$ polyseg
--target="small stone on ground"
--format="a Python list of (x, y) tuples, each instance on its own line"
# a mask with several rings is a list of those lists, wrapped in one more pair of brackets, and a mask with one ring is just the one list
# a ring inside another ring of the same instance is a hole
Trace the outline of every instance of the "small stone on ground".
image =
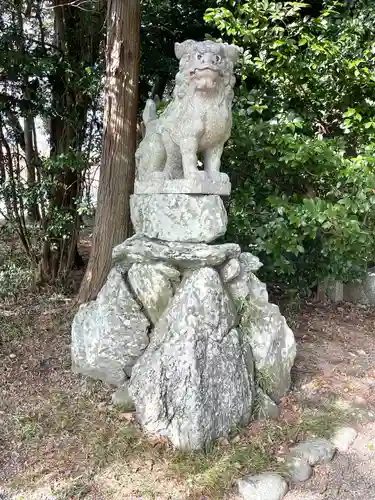
[(288, 490), (288, 486), (285, 480), (279, 475), (275, 473), (263, 473), (265, 474), (253, 475), (249, 475), (237, 481), (239, 495), (242, 500), (281, 500), (286, 494)]
[(317, 464), (327, 463), (331, 461), (335, 453), (335, 446), (326, 439), (310, 439), (300, 443), (295, 447), (291, 451), (291, 455), (304, 459), (309, 465), (313, 466)]
[(357, 437), (347, 453), (338, 453), (334, 460), (327, 464), (319, 465), (314, 468), (314, 475), (310, 480), (301, 485), (297, 485), (291, 489), (283, 500), (375, 500), (375, 453), (374, 449), (375, 437), (375, 423), (369, 423), (362, 427)]
[(298, 483), (306, 481), (312, 476), (313, 472), (312, 467), (304, 460), (298, 457), (290, 457), (286, 460), (288, 471), (290, 475), (290, 482), (294, 483)]
[(263, 421), (270, 419), (278, 419), (280, 415), (280, 409), (272, 399), (259, 388), (258, 387), (256, 396), (257, 418), (258, 420)]
[(352, 444), (356, 438), (358, 433), (354, 428), (348, 427), (344, 427), (337, 430), (331, 440), (333, 444), (339, 452), (343, 453), (347, 452), (349, 448)]
[(129, 393), (128, 383), (125, 383), (119, 387), (112, 395), (112, 402), (114, 405), (121, 406), (125, 409), (125, 408), (130, 411), (134, 409), (134, 405), (131, 397)]

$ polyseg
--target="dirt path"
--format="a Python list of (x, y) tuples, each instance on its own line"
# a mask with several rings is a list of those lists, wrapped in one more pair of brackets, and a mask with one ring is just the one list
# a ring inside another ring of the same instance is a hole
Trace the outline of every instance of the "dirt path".
[(299, 348), (294, 374), (295, 386), (294, 395), (303, 405), (318, 409), (326, 408), (337, 412), (340, 419), (340, 414), (358, 430), (358, 436), (348, 453), (339, 453), (331, 464), (316, 467), (312, 479), (288, 493), (284, 500), (375, 500), (375, 422), (375, 345), (375, 314), (371, 309), (346, 305), (335, 307), (320, 305), (311, 305), (304, 310), (300, 317), (300, 324), (296, 331)]
[(347, 305), (337, 306), (332, 306), (321, 304), (311, 304), (306, 306), (298, 318), (298, 324), (294, 331), (298, 345), (297, 355), (294, 371), (294, 387), (296, 395), (305, 400), (310, 406), (323, 405), (332, 402), (344, 409), (352, 410), (353, 415), (358, 411), (367, 409), (371, 414), (375, 407), (375, 309)]

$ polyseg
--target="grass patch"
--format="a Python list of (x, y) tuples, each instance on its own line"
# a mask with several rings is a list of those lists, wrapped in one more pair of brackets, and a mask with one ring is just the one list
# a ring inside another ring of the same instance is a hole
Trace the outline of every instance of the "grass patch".
[(272, 421), (263, 425), (261, 431), (255, 435), (248, 434), (249, 429), (243, 429), (241, 433), (225, 446), (216, 445), (213, 450), (207, 453), (175, 453), (170, 459), (170, 466), (173, 472), (179, 475), (189, 486), (189, 500), (199, 499), (203, 494), (211, 499), (220, 498), (233, 484), (236, 478), (248, 473), (257, 473), (271, 470), (286, 475), (286, 470), (284, 465), (276, 451), (285, 445), (290, 446), (303, 439), (314, 436), (329, 437), (338, 426), (348, 423), (350, 419), (348, 415), (335, 408), (331, 407), (322, 412), (305, 412), (299, 421), (293, 424)]
[(147, 454), (156, 455), (152, 451), (152, 447), (144, 438), (136, 427), (132, 425), (122, 423), (117, 420), (107, 427), (94, 435), (88, 435), (85, 440), (86, 443), (90, 448), (95, 457), (96, 466), (100, 468), (111, 462), (125, 460), (135, 454), (147, 459)]
[(223, 493), (231, 486), (235, 478), (242, 474), (250, 471), (255, 472), (279, 468), (275, 459), (271, 456), (257, 443), (243, 441), (238, 443), (231, 443), (224, 448), (219, 446), (207, 454), (199, 453), (176, 453), (171, 459), (170, 466), (172, 471), (177, 474), (186, 481), (186, 485), (190, 491), (188, 498), (192, 500), (200, 498), (203, 495), (209, 498), (220, 498)]
[(309, 410), (304, 413), (299, 426), (299, 433), (303, 435), (323, 437), (327, 438), (331, 437), (335, 430), (339, 427), (345, 425), (349, 425), (353, 420), (353, 416), (347, 409), (346, 411), (337, 407), (333, 401), (332, 404), (318, 409), (319, 410)]
[(20, 340), (24, 337), (26, 332), (30, 333), (30, 328), (24, 325), (22, 325), (18, 318), (0, 312), (0, 342), (6, 344), (15, 340)]
[(35, 438), (39, 438), (43, 433), (43, 428), (39, 421), (38, 416), (15, 416), (14, 419), (15, 433), (20, 441), (29, 441)]
[(276, 380), (275, 379), (275, 375), (269, 371), (265, 368), (261, 369), (255, 370), (255, 377), (254, 377), (256, 385), (266, 394), (270, 393), (275, 385)]
[[(65, 390), (52, 391), (34, 412), (14, 417), (10, 431), (15, 439), (22, 442), (24, 454), (43, 458), (43, 451), (48, 443), (70, 443), (57, 452), (49, 466), (51, 470), (71, 470), (72, 482), (64, 483), (55, 493), (59, 500), (91, 498), (94, 492), (92, 478), (99, 484), (103, 473), (112, 467), (124, 472), (120, 475), (143, 477), (145, 483), (134, 487), (129, 494), (129, 498), (141, 492), (144, 498), (165, 498), (158, 493), (152, 493), (156, 480), (151, 480), (153, 473), (145, 464), (150, 463), (163, 470), (162, 480), (176, 482), (183, 485), (183, 497), (187, 500), (197, 500), (205, 496), (211, 500), (222, 498), (224, 494), (233, 484), (235, 479), (245, 474), (272, 470), (286, 474), (278, 449), (287, 448), (308, 437), (329, 437), (337, 427), (350, 422), (350, 410), (340, 408), (334, 401), (318, 409), (305, 409), (294, 422), (270, 421), (260, 424), (254, 421), (248, 428), (240, 429), (226, 440), (219, 441), (207, 452), (184, 453), (175, 450), (164, 440), (148, 440), (133, 421), (127, 420), (129, 415), (110, 404), (110, 392), (100, 383), (79, 383), (79, 378), (71, 376), (76, 385)], [(30, 487), (30, 483), (37, 485), (45, 473), (42, 466), (39, 472), (28, 470), (18, 476), (12, 487)], [(107, 492), (105, 498), (111, 499), (122, 492), (122, 482), (111, 487), (114, 493)]]
[(72, 480), (70, 484), (62, 486), (62, 487), (52, 491), (57, 500), (81, 500), (87, 497), (92, 491), (92, 485), (90, 479), (82, 477), (77, 477)]

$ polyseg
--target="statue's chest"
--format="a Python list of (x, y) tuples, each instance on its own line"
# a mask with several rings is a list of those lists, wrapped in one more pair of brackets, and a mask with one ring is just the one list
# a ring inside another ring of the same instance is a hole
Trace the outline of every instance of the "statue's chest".
[(228, 111), (225, 106), (205, 106), (201, 111), (201, 123), (200, 146), (204, 148), (214, 145), (218, 142), (225, 140), (231, 127), (231, 118)]
[(206, 127), (209, 127), (212, 123), (217, 122), (224, 123), (228, 121), (229, 115), (228, 111), (225, 106), (217, 106), (213, 105), (211, 106), (205, 106), (202, 111), (202, 116), (203, 116)]

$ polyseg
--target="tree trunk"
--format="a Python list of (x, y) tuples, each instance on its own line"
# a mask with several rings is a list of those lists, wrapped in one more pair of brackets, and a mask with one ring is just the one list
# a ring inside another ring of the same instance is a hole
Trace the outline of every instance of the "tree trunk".
[(39, 222), (41, 218), (37, 201), (37, 196), (35, 191), (36, 187), (36, 166), (38, 159), (34, 150), (34, 140), (33, 136), (34, 124), (34, 118), (29, 115), (24, 119), (24, 133), (25, 153), (25, 157), (27, 173), (27, 183), (29, 191), (28, 196), (28, 216), (32, 221)]
[[(28, 111), (24, 121), (24, 138), (21, 139), (20, 144), (25, 153), (25, 157), (27, 174), (28, 198), (27, 203), (28, 210), (27, 210), (29, 218), (34, 221), (40, 221), (39, 211), (35, 191), (36, 187), (35, 182), (35, 172), (36, 160), (33, 147), (33, 115)], [(21, 0), (15, 0), (18, 35), (17, 42), (19, 50), (22, 55), (22, 58), (26, 58), (26, 52), (24, 37), (24, 27), (23, 14), (24, 2)], [(26, 103), (31, 101), (29, 76), (26, 73), (23, 78), (23, 97)], [(15, 117), (16, 130), (22, 129), (21, 128), (17, 117)], [(26, 17), (30, 14), (30, 10), (28, 7), (25, 13)]]
[(137, 115), (140, 44), (140, 0), (112, 0), (108, 5), (106, 68), (106, 93), (104, 131), (97, 206), (91, 254), (78, 297), (80, 303), (95, 299), (103, 284), (111, 267), (111, 255), (113, 247), (131, 235), (129, 199), (133, 189), (135, 168), (136, 126)]

